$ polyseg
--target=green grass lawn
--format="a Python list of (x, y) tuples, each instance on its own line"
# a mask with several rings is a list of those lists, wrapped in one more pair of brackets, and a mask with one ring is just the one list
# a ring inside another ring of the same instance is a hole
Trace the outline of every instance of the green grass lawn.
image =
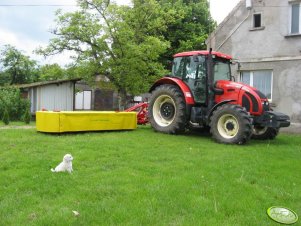
[[(216, 144), (210, 137), (203, 134), (167, 135), (153, 132), (151, 128), (141, 126), (136, 131), (83, 133), (56, 135), (39, 133), (32, 129), (0, 129), (0, 225), (146, 225), (205, 225), (212, 226), (279, 225), (268, 218), (266, 211), (269, 207), (276, 205), (292, 208), (297, 214), (301, 216), (301, 135), (291, 135), (281, 134), (273, 141), (251, 141), (245, 146)], [(49, 169), (58, 165), (65, 153), (71, 153), (74, 157), (72, 174), (64, 173), (52, 173)], [(75, 216), (73, 210), (78, 211), (81, 215)]]
[(9, 125), (5, 125), (0, 119), (0, 128), (4, 127), (8, 127), (23, 126), (35, 126), (35, 122), (33, 121), (32, 121), (28, 124), (24, 123), (26, 122), (17, 121), (13, 121), (9, 122)]

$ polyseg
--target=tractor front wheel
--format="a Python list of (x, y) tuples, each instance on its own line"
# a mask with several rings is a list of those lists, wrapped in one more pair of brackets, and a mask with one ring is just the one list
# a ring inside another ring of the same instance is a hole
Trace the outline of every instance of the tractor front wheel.
[(210, 119), (210, 131), (213, 137), (216, 141), (220, 143), (233, 144), (244, 144), (249, 140), (252, 133), (251, 119), (245, 109), (240, 106), (236, 105), (229, 104), (225, 104), (217, 108), (213, 113)]
[(186, 124), (187, 122), (185, 114), (186, 110), (185, 100), (182, 92), (176, 86), (172, 85), (161, 85), (156, 88), (152, 93), (149, 104), (149, 120), (152, 126), (156, 131), (166, 133), (173, 134), (177, 134), (185, 131)]
[(254, 126), (253, 128), (253, 132), (252, 137), (253, 139), (262, 140), (266, 140), (271, 139), (269, 140), (275, 139), (279, 132), (279, 128), (265, 127), (258, 126)]

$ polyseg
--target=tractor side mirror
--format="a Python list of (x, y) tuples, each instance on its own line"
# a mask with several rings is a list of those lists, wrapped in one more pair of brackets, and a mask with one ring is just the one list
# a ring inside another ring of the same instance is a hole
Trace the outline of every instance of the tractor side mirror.
[(233, 59), (229, 62), (233, 65), (237, 65), (238, 70), (240, 70), (241, 66), (241, 62), (240, 64), (239, 60), (235, 59)]

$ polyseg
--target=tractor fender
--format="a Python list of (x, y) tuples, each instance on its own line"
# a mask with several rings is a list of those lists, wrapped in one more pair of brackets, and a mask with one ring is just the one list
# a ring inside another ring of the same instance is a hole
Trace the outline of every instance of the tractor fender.
[(231, 102), (232, 102), (236, 101), (232, 99), (228, 100), (225, 100), (219, 103), (214, 105), (208, 112), (206, 117), (207, 121), (208, 125), (209, 124), (210, 118), (213, 113), (218, 107)]
[(182, 92), (185, 99), (186, 105), (194, 105), (195, 103), (193, 96), (187, 84), (185, 83), (180, 79), (175, 77), (166, 76), (156, 81), (152, 86), (149, 91), (150, 93), (160, 85), (169, 84), (177, 86)]

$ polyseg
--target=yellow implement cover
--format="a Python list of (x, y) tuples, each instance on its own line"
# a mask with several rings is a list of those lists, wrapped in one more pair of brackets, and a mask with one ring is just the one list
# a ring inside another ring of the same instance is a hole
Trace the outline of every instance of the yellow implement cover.
[(36, 114), (36, 125), (37, 131), (44, 132), (51, 132), (56, 133), (67, 132), (90, 131), (113, 130), (132, 130), (137, 128), (137, 112), (123, 112), (101, 111), (63, 111), (59, 112), (45, 111), (37, 111)]

